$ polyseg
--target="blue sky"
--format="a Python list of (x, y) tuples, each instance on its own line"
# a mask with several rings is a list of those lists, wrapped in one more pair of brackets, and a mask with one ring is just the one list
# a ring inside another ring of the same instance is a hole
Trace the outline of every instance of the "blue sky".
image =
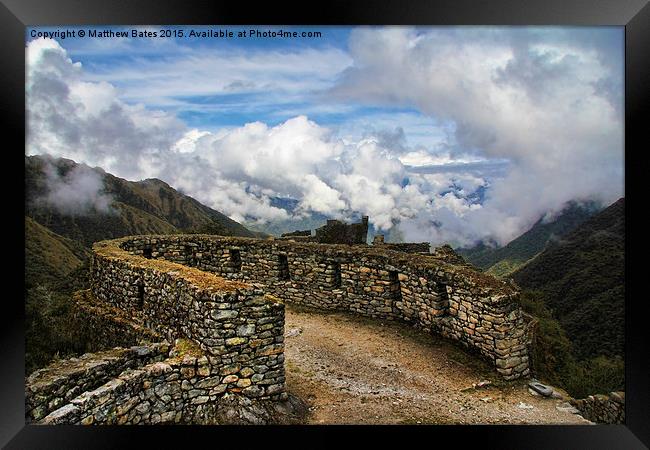
[[(162, 27), (117, 27), (111, 29), (150, 31), (229, 30), (320, 31), (321, 38), (99, 38), (33, 39), (33, 33), (66, 29), (60, 27), (27, 29), (27, 108), (30, 115), (27, 153), (49, 153), (96, 165), (127, 179), (158, 177), (239, 221), (256, 222), (290, 219), (285, 212), (271, 205), (271, 198), (286, 195), (300, 201), (296, 214), (318, 213), (341, 218), (364, 212), (378, 229), (399, 228), (407, 239), (463, 243), (486, 239), (504, 242), (526, 229), (543, 214), (560, 209), (568, 200), (595, 199), (610, 203), (623, 194), (623, 27), (218, 27)], [(486, 194), (482, 205), (472, 200), (479, 189)], [(444, 226), (431, 229), (432, 220)]]
[[(384, 128), (403, 127), (406, 139), (413, 144), (428, 144), (445, 134), (449, 124), (444, 124), (408, 105), (369, 104), (347, 99), (332, 100), (322, 92), (334, 86), (341, 73), (354, 62), (347, 55), (351, 27), (280, 26), (266, 27), (251, 26), (235, 27), (174, 27), (163, 27), (167, 30), (183, 30), (187, 36), (189, 31), (228, 30), (234, 33), (251, 30), (318, 31), (322, 33), (321, 38), (138, 38), (67, 38), (58, 40), (73, 60), (82, 62), (84, 69), (84, 81), (108, 82), (120, 91), (120, 97), (127, 103), (143, 103), (150, 108), (160, 108), (175, 114), (190, 127), (214, 131), (226, 127), (234, 127), (257, 121), (274, 126), (302, 113), (323, 126), (332, 126), (343, 133), (366, 134), (376, 130), (377, 126)], [(34, 31), (79, 30), (107, 30), (131, 32), (135, 27), (43, 27), (26, 29), (29, 42)], [(292, 55), (294, 59), (304, 57), (304, 65), (285, 65), (281, 55)], [(183, 79), (183, 74), (199, 69), (198, 83), (188, 84)], [(220, 70), (217, 63), (238, 58), (251, 62), (253, 67), (241, 61)], [(269, 62), (268, 53), (279, 55), (277, 60)], [(151, 26), (146, 28), (157, 32), (161, 27)], [(205, 55), (216, 65), (208, 66)], [(178, 66), (181, 61), (187, 66)]]

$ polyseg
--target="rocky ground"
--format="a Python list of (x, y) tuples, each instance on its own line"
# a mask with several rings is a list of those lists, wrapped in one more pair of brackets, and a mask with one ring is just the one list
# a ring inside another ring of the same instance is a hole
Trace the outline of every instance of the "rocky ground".
[[(527, 381), (502, 382), (488, 363), (444, 340), (413, 329), (404, 324), (376, 321), (342, 313), (328, 313), (287, 305), (285, 331), (286, 381), (288, 392), (306, 402), (309, 410), (306, 421), (311, 424), (590, 424), (584, 418), (571, 412), (564, 399), (541, 397), (527, 387)], [(556, 390), (567, 398), (566, 393)]]

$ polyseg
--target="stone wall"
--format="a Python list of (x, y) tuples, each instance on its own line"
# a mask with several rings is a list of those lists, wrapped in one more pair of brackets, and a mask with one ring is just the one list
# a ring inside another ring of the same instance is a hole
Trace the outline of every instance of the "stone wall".
[[(89, 320), (84, 333), (97, 335), (90, 348), (127, 342), (167, 339), (161, 343), (115, 349), (62, 361), (34, 373), (26, 381), (26, 421), (49, 424), (81, 424), (232, 423), (254, 423), (262, 416), (271, 421), (278, 411), (269, 411), (287, 399), (284, 381), (284, 301), (323, 309), (342, 310), (387, 320), (399, 320), (455, 340), (487, 357), (506, 380), (528, 375), (528, 324), (517, 303), (518, 293), (514, 287), (466, 267), (450, 264), (447, 252), (420, 255), (364, 246), (336, 245), (198, 235), (169, 235), (128, 237), (94, 244), (91, 266), (91, 291), (76, 293), (80, 321)], [(167, 342), (176, 342), (172, 349)]]
[(172, 342), (180, 338), (186, 338), (195, 343), (206, 354), (203, 363), (206, 374), (217, 375), (232, 370), (232, 381), (225, 380), (229, 392), (239, 392), (250, 397), (276, 399), (284, 398), (284, 305), (275, 298), (248, 284), (224, 279), (213, 274), (163, 260), (148, 260), (140, 256), (133, 256), (118, 248), (116, 240), (95, 244), (91, 265), (91, 290), (95, 300), (119, 308)]
[(471, 267), (474, 271), (476, 268), (467, 262), (462, 256), (455, 252), (451, 246), (447, 244), (434, 248), (431, 254), (432, 257), (443, 260), (450, 264), (462, 266)]
[[(150, 262), (172, 262), (198, 269), (198, 274), (209, 272), (233, 281), (251, 283), (256, 287), (243, 289), (241, 295), (262, 295), (263, 291), (288, 302), (322, 309), (343, 310), (381, 319), (405, 321), (425, 330), (438, 333), (478, 352), (491, 361), (506, 380), (529, 375), (527, 325), (518, 303), (518, 293), (514, 287), (467, 267), (450, 264), (444, 259), (364, 246), (331, 245), (285, 241), (198, 235), (130, 237), (96, 244), (93, 268), (93, 291), (98, 298), (111, 302), (117, 297), (124, 307), (136, 311), (141, 308), (154, 320), (152, 324), (164, 334), (166, 328), (182, 329), (184, 335), (199, 342), (208, 352), (212, 346), (221, 352), (225, 341), (212, 342), (212, 333), (203, 325), (203, 333), (186, 324), (189, 311), (202, 318), (197, 323), (204, 324), (214, 319), (208, 316), (213, 307), (202, 309), (194, 294), (178, 284), (175, 275), (158, 271), (143, 274), (120, 259), (107, 263), (100, 254), (102, 249), (120, 247), (135, 257), (151, 258)], [(229, 334), (240, 325), (233, 322)], [(216, 305), (223, 301), (208, 300)], [(144, 292), (137, 286), (145, 284)], [(234, 310), (230, 304), (223, 309)], [(170, 267), (167, 272), (178, 270)]]
[(349, 224), (336, 220), (327, 220), (326, 225), (316, 229), (315, 234), (314, 241), (319, 243), (334, 244), (345, 244), (349, 245), (360, 244), (364, 245), (367, 244), (368, 220), (368, 216), (363, 216), (361, 222), (357, 223)]
[(272, 238), (272, 239), (290, 241), (301, 242), (305, 243), (306, 242), (316, 242), (316, 237), (314, 236), (298, 236), (294, 235), (288, 236), (282, 235), (284, 236)]
[(621, 424), (625, 423), (625, 396), (624, 392), (612, 392), (608, 395), (599, 394), (588, 397), (584, 399), (575, 400), (571, 400), (571, 404), (577, 409), (584, 418), (593, 422), (607, 424)]
[[(277, 419), (278, 414), (268, 410), (270, 405), (262, 398), (263, 388), (253, 385), (246, 377), (262, 377), (272, 371), (266, 366), (257, 367), (257, 374), (239, 364), (223, 365), (217, 372), (210, 366), (209, 355), (191, 341), (179, 338), (173, 348), (166, 344), (159, 344), (129, 349), (115, 349), (111, 351), (85, 355), (77, 361), (69, 360), (65, 369), (54, 366), (28, 380), (27, 389), (32, 398), (53, 398), (56, 391), (60, 401), (49, 401), (59, 408), (38, 409), (38, 414), (32, 414), (34, 420), (39, 419), (36, 423), (48, 425), (61, 424), (105, 425), (142, 424), (173, 424), (270, 423)], [(234, 412), (226, 398), (233, 393), (243, 400), (236, 403)], [(68, 376), (64, 383), (57, 381), (63, 369), (78, 376)], [(243, 420), (228, 417), (243, 413)], [(59, 395), (68, 388), (72, 394)]]
[(384, 239), (384, 235), (378, 234), (374, 236), (372, 243), (373, 247), (379, 247), (387, 249), (401, 251), (409, 253), (415, 253), (430, 254), (430, 242), (414, 243), (386, 243)]
[(295, 231), (281, 234), (281, 237), (310, 237), (311, 235), (311, 230), (297, 230)]
[(165, 344), (152, 344), (154, 345), (132, 347), (127, 349), (117, 348), (93, 354), (89, 353), (77, 358), (62, 360), (34, 372), (27, 378), (25, 395), (26, 415), (27, 422), (39, 421), (53, 411), (68, 403), (83, 392), (94, 389), (104, 384), (106, 380), (117, 376), (125, 370), (161, 360), (168, 355), (169, 346)]
[(68, 325), (70, 339), (83, 346), (83, 353), (95, 352), (116, 347), (127, 347), (160, 342), (164, 339), (160, 334), (146, 327), (140, 317), (129, 314), (125, 311), (107, 304), (98, 302), (94, 299), (90, 290), (84, 290), (73, 293), (73, 304)]
[(168, 346), (165, 342), (126, 349), (120, 348), (61, 361), (31, 375), (26, 381), (26, 422), (45, 423), (121, 424), (134, 423), (218, 423), (217, 417), (224, 412), (222, 399), (231, 394), (245, 402), (255, 402), (254, 406), (242, 412), (256, 418), (254, 411), (268, 409), (270, 404), (286, 400), (284, 368), (284, 305), (275, 298), (246, 283), (226, 280), (215, 275), (168, 261), (147, 259), (147, 250), (140, 256), (129, 255), (112, 241), (95, 244), (91, 263), (91, 292), (79, 292), (74, 296), (78, 307), (75, 318), (89, 323), (79, 324), (79, 336), (92, 334), (90, 348), (127, 342), (165, 339), (179, 344), (167, 355)]
[(417, 253), (430, 254), (430, 242), (423, 242), (421, 243), (393, 243), (373, 244), (373, 246), (381, 246), (387, 249), (409, 253)]

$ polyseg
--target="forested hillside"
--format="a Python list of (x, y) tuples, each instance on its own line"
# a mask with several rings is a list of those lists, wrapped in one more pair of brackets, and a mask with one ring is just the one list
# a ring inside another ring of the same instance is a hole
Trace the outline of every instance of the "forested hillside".
[(534, 363), (538, 372), (550, 379), (561, 384), (577, 397), (624, 388), (625, 234), (625, 204), (623, 198), (587, 220), (561, 239), (550, 243), (546, 249), (520, 269), (513, 273), (512, 277), (523, 290), (522, 301), (524, 308), (540, 320)]
[(601, 209), (593, 202), (571, 202), (555, 217), (547, 221), (542, 217), (527, 231), (502, 247), (493, 247), (482, 243), (472, 248), (461, 248), (457, 250), (464, 258), (474, 265), (498, 277), (506, 276), (516, 270), (544, 249), (548, 243), (558, 239), (574, 229)]

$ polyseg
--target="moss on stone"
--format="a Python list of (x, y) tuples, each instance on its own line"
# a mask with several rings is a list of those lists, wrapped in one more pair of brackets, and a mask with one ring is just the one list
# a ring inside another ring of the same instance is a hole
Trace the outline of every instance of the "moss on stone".
[(200, 288), (213, 292), (234, 292), (238, 290), (248, 290), (253, 287), (246, 283), (226, 280), (214, 274), (172, 262), (160, 259), (149, 259), (139, 256), (131, 254), (119, 247), (121, 243), (130, 240), (126, 238), (122, 238), (114, 240), (97, 242), (93, 246), (93, 251), (98, 255), (113, 260), (119, 260), (137, 267), (161, 271), (161, 272), (174, 273)]
[(177, 339), (173, 348), (170, 354), (174, 355), (175, 358), (180, 358), (181, 360), (184, 356), (188, 355), (192, 357), (199, 358), (205, 356), (205, 352), (201, 349), (199, 345), (190, 339), (182, 338)]

